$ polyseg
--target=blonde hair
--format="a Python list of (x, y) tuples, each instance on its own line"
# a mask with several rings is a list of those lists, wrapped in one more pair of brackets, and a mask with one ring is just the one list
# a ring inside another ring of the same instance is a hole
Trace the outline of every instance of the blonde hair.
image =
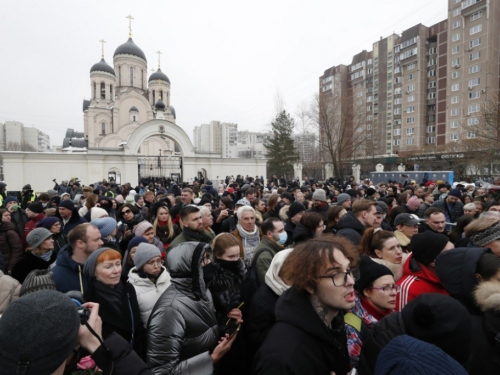
[(159, 213), (160, 209), (165, 209), (167, 212), (168, 216), (167, 225), (169, 234), (168, 235), (167, 239), (170, 240), (173, 238), (174, 234), (173, 226), (172, 221), (169, 210), (167, 206), (160, 206), (157, 210), (156, 217), (153, 224), (154, 233), (155, 237), (157, 234), (157, 230), (159, 219)]
[(469, 224), (465, 227), (465, 231), (466, 237), (470, 238), (472, 236), (482, 232), (494, 225), (500, 221), (500, 217), (492, 218), (480, 217)]

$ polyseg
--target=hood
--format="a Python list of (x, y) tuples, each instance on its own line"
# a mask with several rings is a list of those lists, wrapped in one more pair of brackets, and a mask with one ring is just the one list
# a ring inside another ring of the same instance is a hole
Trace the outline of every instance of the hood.
[(500, 281), (485, 281), (487, 282), (480, 283), (475, 290), (474, 293), (475, 300), (477, 304), (481, 309), (484, 313), (487, 310), (493, 310), (497, 313), (500, 313)]
[(65, 244), (60, 250), (57, 255), (57, 259), (56, 264), (59, 266), (68, 268), (74, 270), (78, 270), (79, 263), (78, 263), (71, 258), (70, 252), (72, 252), (72, 250), (69, 244)]
[(9, 230), (16, 230), (16, 227), (10, 222), (2, 222), (0, 226), (0, 232), (5, 232)]
[(279, 297), (290, 287), (278, 276), (281, 268), (285, 260), (290, 253), (294, 249), (286, 249), (277, 253), (273, 258), (269, 268), (265, 275), (265, 282)]
[(74, 205), (75, 204), (79, 204), (79, 202), (80, 198), (84, 195), (82, 194), (76, 194), (73, 200)]
[(457, 248), (441, 253), (436, 260), (436, 271), (438, 276), (441, 281), (442, 285), (450, 295), (464, 304), (465, 306), (473, 311), (477, 311), (477, 307), (473, 293), (475, 288), (479, 282), (475, 275), (478, 262), (482, 255), (490, 249), (484, 248)]
[(365, 228), (363, 224), (356, 218), (352, 212), (349, 212), (342, 217), (337, 225), (337, 230), (344, 229), (351, 229), (355, 230), (362, 235), (365, 230)]
[(190, 241), (182, 243), (169, 250), (166, 261), (168, 270), (170, 274), (172, 284), (192, 298), (197, 300), (201, 299), (208, 300), (206, 292), (207, 288), (203, 278), (203, 272), (201, 264), (202, 259), (206, 252), (212, 253), (211, 247), (206, 243)]
[(276, 322), (285, 322), (302, 330), (312, 336), (314, 336), (317, 341), (321, 341), (322, 345), (330, 347), (325, 350), (330, 351), (338, 351), (338, 339), (346, 339), (344, 328), (344, 322), (343, 315), (340, 311), (332, 322), (332, 329), (328, 329), (314, 310), (309, 299), (309, 293), (305, 291), (300, 291), (293, 287), (286, 290), (278, 300), (275, 308)]

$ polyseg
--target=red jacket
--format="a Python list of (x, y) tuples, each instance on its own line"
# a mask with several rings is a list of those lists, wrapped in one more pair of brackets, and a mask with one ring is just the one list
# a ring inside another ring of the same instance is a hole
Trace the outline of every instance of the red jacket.
[(405, 305), (418, 296), (425, 293), (437, 293), (447, 295), (448, 294), (441, 284), (439, 278), (426, 267), (426, 266), (412, 258), (412, 255), (410, 255), (404, 265), (403, 276), (397, 281), (397, 285), (401, 286), (401, 289), (397, 296), (395, 311), (402, 311)]
[(35, 229), (38, 222), (46, 217), (46, 215), (42, 212), (36, 216), (29, 219), (28, 221), (25, 225), (24, 231), (22, 237), (23, 246), (25, 249), (29, 247), (29, 245), (26, 240), (27, 235), (34, 229)]

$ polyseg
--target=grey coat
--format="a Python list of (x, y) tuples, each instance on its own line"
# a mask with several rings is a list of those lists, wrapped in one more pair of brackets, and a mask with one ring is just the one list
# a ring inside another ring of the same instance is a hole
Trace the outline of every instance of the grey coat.
[[(210, 293), (207, 289), (203, 279), (203, 272), (201, 266), (201, 261), (206, 251), (211, 251), (208, 244), (196, 242), (185, 242), (171, 249), (167, 256), (167, 268), (171, 276), (171, 284), (160, 297), (153, 309), (148, 325), (147, 364), (155, 374), (212, 374), (214, 370), (213, 363), (210, 353), (217, 345), (218, 339), (218, 327)], [(193, 264), (198, 266), (193, 270)]]

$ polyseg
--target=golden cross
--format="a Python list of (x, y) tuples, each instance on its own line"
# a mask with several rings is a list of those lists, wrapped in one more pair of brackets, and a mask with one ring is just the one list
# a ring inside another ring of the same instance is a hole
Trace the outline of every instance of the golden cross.
[(160, 69), (160, 55), (163, 53), (160, 51), (155, 52), (158, 54), (158, 69)]
[(130, 15), (129, 16), (125, 17), (129, 19), (129, 38), (133, 37), (132, 36), (132, 32), (131, 23), (134, 18)]
[(107, 42), (103, 39), (102, 39), (99, 41), (102, 45), (102, 57), (104, 60), (104, 43), (105, 43)]

